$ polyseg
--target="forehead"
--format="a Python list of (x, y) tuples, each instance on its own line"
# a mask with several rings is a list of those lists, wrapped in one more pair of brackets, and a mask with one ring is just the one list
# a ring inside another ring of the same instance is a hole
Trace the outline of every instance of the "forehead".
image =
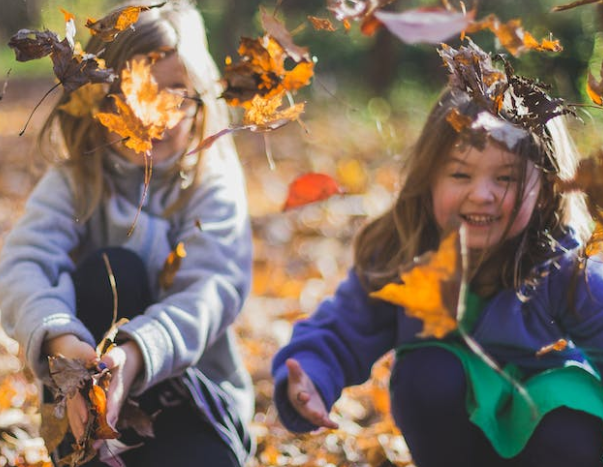
[(495, 168), (516, 167), (520, 165), (521, 159), (518, 155), (488, 141), (485, 147), (481, 149), (468, 145), (455, 146), (451, 152), (445, 157), (445, 163), (455, 163), (480, 168)]

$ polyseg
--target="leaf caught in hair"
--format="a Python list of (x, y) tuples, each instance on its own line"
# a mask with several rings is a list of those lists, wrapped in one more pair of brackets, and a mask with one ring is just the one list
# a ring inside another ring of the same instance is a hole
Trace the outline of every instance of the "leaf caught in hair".
[[(295, 91), (309, 84), (314, 72), (314, 64), (310, 57), (307, 49), (294, 44), (290, 34), (274, 17), (268, 15), (263, 12), (262, 21), (268, 33), (258, 39), (242, 38), (238, 50), (241, 60), (236, 63), (227, 62), (223, 75), (225, 89), (222, 95), (229, 105), (246, 107), (250, 105), (251, 100), (257, 96), (268, 98), (286, 91)], [(295, 64), (293, 68), (289, 70), (285, 68), (285, 61), (289, 57)]]
[(575, 8), (581, 6), (590, 4), (599, 3), (602, 1), (600, 0), (579, 0), (566, 4), (560, 5), (553, 7), (552, 11), (554, 12), (563, 11)]
[(536, 357), (540, 357), (547, 354), (551, 352), (558, 352), (562, 351), (566, 349), (568, 345), (568, 340), (561, 338), (553, 343), (546, 345), (541, 348), (536, 352)]
[(124, 144), (135, 151), (144, 154), (152, 149), (152, 141), (161, 139), (166, 129), (172, 128), (178, 124), (184, 115), (179, 107), (184, 97), (165, 90), (159, 91), (157, 83), (152, 75), (150, 64), (144, 60), (134, 60), (122, 71), (121, 84), (124, 100), (119, 95), (112, 95), (118, 113), (98, 112), (95, 117), (111, 131), (116, 133), (125, 138)]
[(451, 331), (457, 328), (456, 316), (462, 280), (462, 263), (460, 251), (460, 236), (458, 231), (451, 231), (441, 242), (437, 251), (428, 252), (420, 256), (410, 270), (401, 273), (401, 283), (391, 283), (386, 285), (381, 289), (370, 294), (371, 297), (381, 299), (402, 307), (407, 315), (423, 321), (423, 330), (420, 336), (442, 338)]
[(159, 284), (163, 289), (167, 289), (172, 286), (176, 274), (180, 268), (182, 260), (186, 257), (186, 250), (183, 242), (179, 242), (173, 250), (169, 254), (165, 261), (162, 269), (159, 275)]
[(492, 14), (482, 20), (471, 24), (466, 29), (466, 33), (471, 34), (488, 28), (497, 38), (503, 47), (509, 51), (513, 56), (517, 56), (529, 50), (556, 52), (561, 52), (563, 48), (558, 40), (548, 39), (542, 39), (540, 42), (533, 37), (533, 35), (523, 29), (520, 18), (511, 20), (506, 23), (501, 22), (496, 15)]
[(88, 19), (85, 25), (93, 35), (98, 35), (104, 42), (110, 42), (114, 40), (118, 34), (131, 26), (138, 21), (139, 16), (141, 12), (164, 6), (168, 2), (164, 2), (159, 4), (147, 6), (128, 6), (117, 9), (108, 15), (97, 21), (92, 19)]
[(380, 11), (375, 12), (375, 17), (385, 25), (387, 29), (404, 42), (411, 44), (418, 43), (429, 43), (438, 44), (453, 36), (461, 33), (466, 28), (473, 18), (475, 14), (474, 10), (466, 14), (441, 8), (430, 8), (426, 7), (406, 11), (399, 13)]
[(289, 186), (288, 195), (283, 207), (284, 211), (326, 199), (334, 195), (342, 193), (341, 189), (336, 181), (328, 175), (319, 173), (307, 173), (295, 179)]

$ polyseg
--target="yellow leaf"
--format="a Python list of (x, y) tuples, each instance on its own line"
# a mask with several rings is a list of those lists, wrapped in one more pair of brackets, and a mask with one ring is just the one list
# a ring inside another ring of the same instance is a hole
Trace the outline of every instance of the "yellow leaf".
[(82, 117), (88, 115), (94, 115), (99, 109), (100, 103), (106, 96), (110, 86), (106, 83), (88, 83), (71, 92), (68, 102), (59, 106), (59, 109), (75, 117)]
[(386, 285), (381, 289), (370, 294), (372, 298), (378, 298), (403, 307), (405, 312), (409, 316), (421, 319), (424, 323), (422, 337), (433, 336), (440, 339), (457, 327), (455, 316), (462, 277), (460, 263), (459, 232), (453, 231), (442, 240), (438, 251), (425, 253), (417, 260), (418, 264), (408, 271), (401, 274), (402, 284), (392, 283)]

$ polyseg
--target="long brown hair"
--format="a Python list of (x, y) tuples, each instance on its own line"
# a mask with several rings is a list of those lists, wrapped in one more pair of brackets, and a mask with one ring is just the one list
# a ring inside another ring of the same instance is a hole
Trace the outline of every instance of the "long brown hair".
[[(434, 219), (431, 194), (432, 183), (437, 170), (459, 142), (459, 135), (446, 119), (453, 107), (450, 90), (446, 90), (433, 107), (415, 144), (410, 150), (402, 166), (403, 185), (393, 206), (382, 215), (365, 226), (355, 239), (355, 270), (368, 290), (377, 290), (387, 283), (398, 281), (401, 268), (411, 263), (417, 256), (438, 247), (441, 232)], [(546, 143), (531, 133), (516, 145), (513, 152), (520, 156), (518, 193), (512, 217), (519, 211), (525, 190), (526, 167), (529, 160), (533, 161), (542, 172), (539, 200), (526, 229), (516, 238), (510, 239), (482, 254), (479, 272), (472, 277), (485, 296), (502, 287), (519, 287), (522, 281), (528, 279), (533, 267), (551, 256), (550, 238), (560, 238), (569, 223), (580, 240), (587, 241), (589, 229), (589, 219), (583, 198), (576, 194), (563, 194), (555, 192), (554, 177), (569, 179), (575, 174), (578, 157), (562, 117), (557, 117), (547, 122), (546, 131), (550, 141)]]
[[(133, 26), (118, 34), (114, 42), (104, 42), (94, 35), (85, 47), (86, 52), (97, 54), (105, 61), (107, 67), (119, 73), (134, 55), (145, 54), (159, 50), (171, 49), (177, 53), (196, 91), (203, 101), (202, 116), (194, 127), (189, 146), (172, 170), (187, 173), (192, 182), (182, 189), (180, 198), (164, 212), (166, 216), (183, 206), (199, 183), (201, 167), (200, 158), (209, 155), (200, 153), (185, 157), (186, 153), (207, 136), (228, 127), (229, 117), (226, 105), (219, 97), (221, 92), (217, 67), (208, 50), (205, 28), (201, 15), (188, 0), (172, 0), (161, 7), (145, 11)], [(78, 205), (77, 210), (80, 221), (88, 219), (108, 189), (103, 181), (102, 161), (107, 149), (106, 132), (99, 122), (90, 114), (82, 117), (75, 117), (61, 110), (60, 106), (69, 100), (69, 95), (65, 92), (44, 124), (38, 137), (38, 146), (41, 153), (52, 161), (64, 163), (72, 169), (73, 187)], [(235, 151), (232, 138), (227, 135), (218, 140), (207, 152), (216, 153)], [(124, 4), (144, 5), (145, 1), (129, 1)]]

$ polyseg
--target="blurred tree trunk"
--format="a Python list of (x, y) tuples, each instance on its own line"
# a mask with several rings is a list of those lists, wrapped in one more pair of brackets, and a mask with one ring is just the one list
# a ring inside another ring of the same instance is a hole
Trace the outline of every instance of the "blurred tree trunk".
[(394, 51), (396, 43), (399, 40), (383, 27), (376, 33), (376, 38), (370, 51), (367, 55), (367, 62), (366, 71), (370, 88), (376, 93), (381, 93), (385, 90), (389, 89), (395, 79), (397, 66), (396, 59), (396, 55)]
[(40, 16), (41, 0), (1, 0), (0, 27), (0, 39), (4, 42), (21, 28), (34, 28), (39, 24)]

